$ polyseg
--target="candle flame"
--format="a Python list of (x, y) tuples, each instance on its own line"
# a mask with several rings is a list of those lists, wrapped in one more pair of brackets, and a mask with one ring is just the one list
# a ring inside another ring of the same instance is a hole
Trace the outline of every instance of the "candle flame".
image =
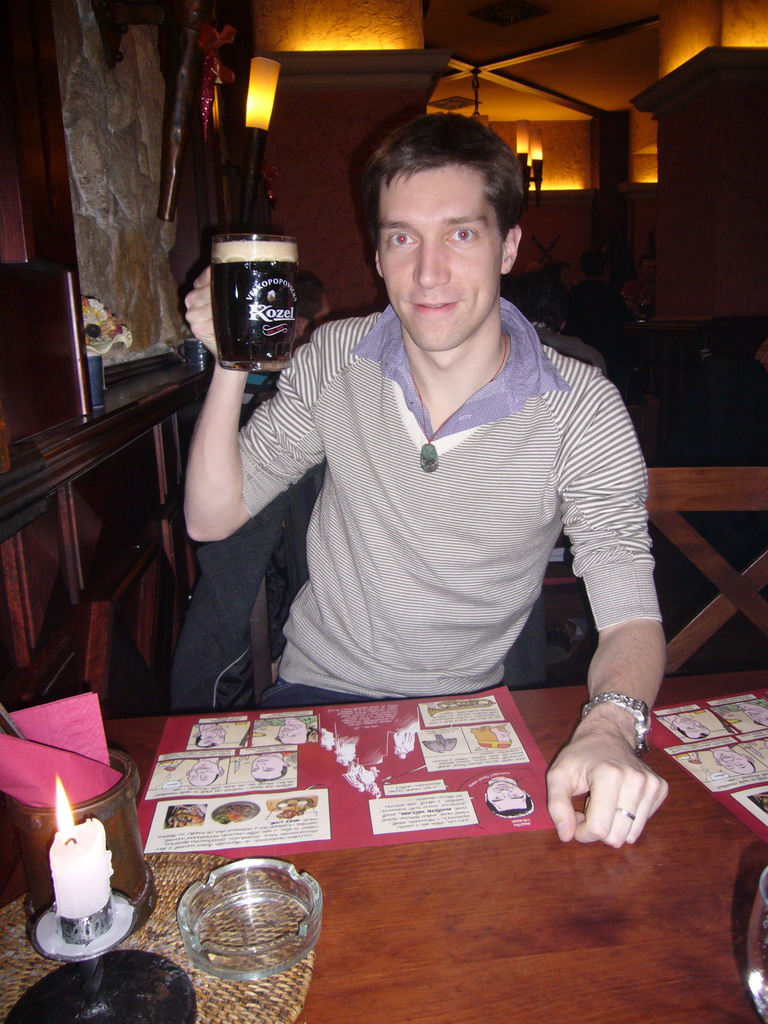
[(74, 838), (75, 828), (74, 820), (69, 802), (66, 793), (59, 777), (57, 775), (56, 780), (56, 810), (57, 830), (64, 837), (70, 837)]

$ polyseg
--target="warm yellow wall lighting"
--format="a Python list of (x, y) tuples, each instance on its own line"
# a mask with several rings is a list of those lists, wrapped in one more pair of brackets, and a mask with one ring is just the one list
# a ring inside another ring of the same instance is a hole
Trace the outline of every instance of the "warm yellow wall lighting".
[(323, 34), (315, 38), (305, 36), (296, 42), (295, 49), (306, 51), (354, 51), (411, 49), (402, 41), (402, 37), (394, 39), (386, 39), (378, 35), (374, 37), (367, 35), (351, 38), (336, 38)]
[(262, 57), (254, 57), (251, 61), (245, 123), (247, 127), (268, 130), (273, 107), (280, 67), (278, 62)]
[(530, 159), (543, 159), (538, 153), (533, 152), (536, 142), (535, 136), (537, 132), (545, 150), (542, 192), (567, 191), (580, 191), (590, 188), (590, 146), (589, 121), (549, 122), (544, 121), (533, 125), (528, 121), (504, 122), (491, 122), (491, 129), (517, 153), (530, 153)]
[(535, 126), (531, 129), (530, 138), (530, 160), (543, 160), (543, 153), (541, 132), (541, 128), (539, 126)]
[(724, 3), (722, 30), (722, 45), (728, 47), (768, 47), (768, 8), (763, 0), (738, 0), (738, 2)]
[(333, 51), (422, 49), (424, 45), (422, 7), (422, 0), (377, 0), (376, 4), (362, 3), (358, 0), (252, 0), (255, 37), (262, 52), (293, 51)]
[(662, 77), (692, 58), (704, 48), (716, 46), (731, 47), (768, 47), (768, 6), (764, 0), (660, 0), (660, 49), (659, 72)]

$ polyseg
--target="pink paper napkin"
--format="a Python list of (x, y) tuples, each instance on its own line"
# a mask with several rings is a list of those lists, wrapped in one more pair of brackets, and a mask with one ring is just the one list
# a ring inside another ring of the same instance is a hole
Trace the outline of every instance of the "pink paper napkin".
[(121, 780), (121, 774), (110, 767), (102, 719), (97, 694), (88, 693), (13, 713), (12, 717), (27, 738), (23, 740), (0, 733), (0, 791), (29, 806), (50, 807), (55, 805), (55, 777), (61, 777), (70, 804), (80, 803), (101, 795)]

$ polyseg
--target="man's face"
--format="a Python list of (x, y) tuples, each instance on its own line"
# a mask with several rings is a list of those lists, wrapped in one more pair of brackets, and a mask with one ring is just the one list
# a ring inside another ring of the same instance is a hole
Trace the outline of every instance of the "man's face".
[(287, 718), (278, 731), (277, 736), (279, 742), (293, 745), (302, 744), (307, 742), (307, 727), (306, 723), (296, 718)]
[(673, 725), (682, 733), (689, 738), (703, 738), (709, 734), (709, 729), (700, 723), (686, 716), (675, 716)]
[(224, 744), (226, 733), (222, 725), (214, 723), (203, 723), (199, 725), (199, 734), (196, 746), (201, 747), (210, 747)]
[(527, 795), (518, 785), (514, 779), (508, 778), (499, 778), (491, 781), (486, 788), (486, 800), (492, 804), (497, 811), (501, 812), (526, 808)]
[(765, 708), (758, 705), (744, 705), (743, 708), (747, 715), (753, 722), (764, 726), (768, 726), (768, 709)]
[(481, 174), (459, 166), (419, 172), (410, 178), (398, 177), (381, 189), (379, 208), (379, 236), (376, 265), (386, 284), (389, 299), (401, 323), (407, 353), (412, 346), (425, 352), (453, 353), (460, 349), (467, 354), (482, 353), (490, 346), (498, 345), (501, 332), (498, 301), (501, 274), (512, 269), (521, 231), (514, 227), (503, 240), (499, 233), (495, 212), (485, 196)]
[(187, 778), (191, 785), (198, 786), (207, 786), (212, 784), (222, 773), (217, 760), (214, 758), (201, 758), (191, 767), (187, 773)]
[(251, 767), (251, 772), (254, 778), (258, 780), (268, 780), (280, 778), (286, 766), (286, 764), (281, 754), (263, 754), (254, 758)]
[(755, 770), (754, 764), (746, 757), (737, 751), (730, 749), (715, 750), (714, 755), (715, 760), (723, 767), (732, 772), (744, 775), (753, 774)]

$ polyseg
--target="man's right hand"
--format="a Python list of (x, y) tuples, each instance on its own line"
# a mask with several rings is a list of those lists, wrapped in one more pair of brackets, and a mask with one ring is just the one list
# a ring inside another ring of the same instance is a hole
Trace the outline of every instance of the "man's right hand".
[(215, 358), (218, 358), (212, 315), (211, 292), (211, 269), (209, 265), (196, 279), (192, 290), (187, 295), (185, 299), (187, 311), (187, 321), (194, 335), (202, 342)]

